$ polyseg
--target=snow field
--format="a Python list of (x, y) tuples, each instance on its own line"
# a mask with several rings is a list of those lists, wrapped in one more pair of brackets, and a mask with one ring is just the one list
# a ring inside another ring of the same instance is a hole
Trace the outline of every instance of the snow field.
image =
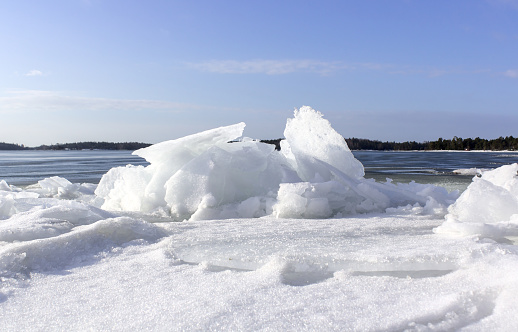
[(250, 219), (194, 222), (152, 225), (124, 217), (101, 220), (66, 234), (11, 248), (9, 255), (24, 254), (19, 271), (27, 276), (5, 290), (0, 318), (6, 330), (27, 329), (130, 329), (178, 330), (187, 329), (213, 330), (222, 328), (252, 330), (262, 329), (319, 330), (323, 327), (332, 330), (456, 330), (482, 330), (493, 327), (509, 331), (517, 327), (513, 293), (518, 285), (515, 277), (518, 266), (515, 246), (488, 241), (440, 237), (431, 231), (440, 221), (423, 218), (371, 216), (367, 218), (323, 220), (302, 220)]

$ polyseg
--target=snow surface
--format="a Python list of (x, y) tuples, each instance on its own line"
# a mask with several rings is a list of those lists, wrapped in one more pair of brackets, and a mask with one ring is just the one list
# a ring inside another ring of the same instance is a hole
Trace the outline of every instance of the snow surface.
[(518, 331), (518, 248), (515, 244), (518, 232), (518, 163), (481, 173), (461, 196), (431, 185), (378, 183), (363, 178), (363, 168), (321, 114), (303, 106), (288, 123), (281, 152), (248, 138), (229, 143), (241, 137), (245, 124), (224, 127), (160, 144), (135, 152), (150, 161), (150, 167), (129, 166), (110, 170), (99, 184), (74, 184), (61, 177), (46, 178), (23, 190), (0, 180), (0, 331), (109, 330), (236, 330), (343, 331)]

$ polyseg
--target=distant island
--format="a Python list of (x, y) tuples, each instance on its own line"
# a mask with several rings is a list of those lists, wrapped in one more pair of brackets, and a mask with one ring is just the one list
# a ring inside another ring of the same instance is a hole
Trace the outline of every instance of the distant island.
[(123, 142), (119, 143), (107, 142), (84, 142), (68, 143), (48, 145), (43, 145), (36, 147), (27, 147), (23, 145), (8, 143), (4, 143), (0, 142), (0, 150), (135, 150), (146, 147), (152, 145), (147, 143), (131, 142)]
[(478, 137), (474, 139), (470, 138), (465, 139), (455, 136), (451, 139), (447, 139), (439, 138), (438, 140), (421, 143), (413, 141), (400, 143), (396, 142), (383, 142), (375, 140), (352, 138), (346, 139), (348, 145), (351, 150), (378, 150), (390, 151), (426, 150), (492, 150), (496, 151), (507, 150), (518, 150), (518, 138), (514, 138), (513, 136), (501, 137), (489, 140), (480, 138)]
[[(502, 137), (495, 139), (482, 139), (478, 137), (474, 139), (469, 138), (465, 139), (455, 136), (451, 139), (446, 139), (440, 138), (436, 141), (420, 142), (413, 141), (401, 142), (385, 142), (374, 140), (355, 138), (345, 138), (350, 150), (402, 151), (423, 150), (491, 150), (495, 151), (510, 150), (518, 150), (518, 139), (512, 136)], [(148, 143), (128, 142), (117, 143), (107, 142), (81, 142), (47, 145), (43, 145), (36, 147), (28, 147), (18, 144), (0, 142), (0, 150), (135, 150), (152, 145)], [(280, 151), (280, 142), (284, 139), (278, 138), (279, 139), (261, 140), (261, 142), (275, 145), (276, 149)]]

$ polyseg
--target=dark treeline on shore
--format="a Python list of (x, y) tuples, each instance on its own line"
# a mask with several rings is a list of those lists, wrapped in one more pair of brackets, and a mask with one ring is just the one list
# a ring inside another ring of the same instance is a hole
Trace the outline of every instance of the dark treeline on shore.
[[(511, 136), (488, 140), (479, 138), (472, 139), (470, 138), (464, 139), (455, 136), (453, 139), (446, 139), (440, 138), (436, 141), (422, 142), (409, 141), (407, 142), (383, 142), (376, 140), (353, 138), (345, 138), (346, 142), (351, 150), (369, 150), (392, 151), (429, 150), (518, 150), (518, 139)], [(36, 147), (26, 147), (23, 145), (0, 142), (0, 150), (95, 150), (135, 150), (152, 145), (147, 143), (131, 142), (116, 143), (106, 142), (87, 142), (69, 143), (49, 145), (43, 145)], [(261, 140), (261, 142), (275, 145), (276, 149), (280, 151), (280, 142), (284, 139), (280, 138), (279, 139)]]
[(106, 142), (80, 142), (76, 143), (69, 143), (50, 145), (43, 145), (36, 148), (36, 149), (41, 150), (88, 150), (86, 149), (95, 150), (135, 150), (147, 147), (151, 145), (147, 143), (131, 142), (122, 142), (118, 143)]
[(518, 138), (514, 138), (513, 136), (509, 136), (505, 137), (500, 137), (492, 140), (482, 139), (478, 137), (474, 139), (469, 138), (465, 139), (460, 138), (456, 137), (450, 140), (440, 138), (436, 141), (432, 142), (428, 142), (430, 150), (518, 150)]
[(514, 138), (513, 136), (501, 137), (489, 140), (480, 138), (478, 137), (474, 139), (470, 138), (464, 139), (455, 136), (453, 139), (446, 139), (440, 138), (436, 141), (432, 141), (421, 143), (413, 141), (400, 143), (394, 142), (384, 142), (373, 140), (352, 138), (346, 139), (349, 148), (353, 150), (437, 150), (514, 150), (518, 150), (518, 138)]
[(152, 145), (147, 143), (131, 142), (122, 142), (118, 143), (106, 142), (84, 142), (68, 143), (48, 145), (43, 145), (36, 147), (26, 147), (23, 145), (7, 143), (0, 143), (0, 150), (135, 150), (146, 147)]
[(21, 145), (9, 143), (0, 142), (0, 150), (22, 150), (26, 149), (24, 145)]
[(427, 150), (428, 143), (419, 143), (414, 141), (410, 142), (405, 142), (401, 143), (395, 142), (383, 142), (375, 140), (362, 139), (356, 138), (348, 138), (344, 140), (346, 140), (348, 147), (352, 150), (374, 150), (387, 151), (396, 150), (394, 151), (402, 150), (406, 151), (413, 150)]

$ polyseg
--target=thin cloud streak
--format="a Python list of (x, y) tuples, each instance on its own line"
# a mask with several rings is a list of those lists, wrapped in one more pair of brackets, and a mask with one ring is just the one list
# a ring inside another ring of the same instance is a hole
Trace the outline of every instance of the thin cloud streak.
[(28, 77), (35, 76), (43, 76), (43, 72), (39, 70), (31, 70), (24, 75)]
[(203, 108), (203, 106), (178, 103), (168, 101), (152, 100), (136, 100), (118, 99), (98, 98), (80, 97), (67, 95), (52, 91), (30, 90), (24, 91), (11, 91), (7, 92), (7, 96), (0, 96), (0, 113), (26, 112), (43, 111), (72, 111), (76, 110), (85, 111), (127, 111), (150, 110), (158, 110), (180, 112), (189, 109), (196, 109)]
[(196, 69), (200, 71), (225, 74), (259, 74), (276, 75), (287, 74), (297, 72), (306, 72), (315, 73), (323, 75), (329, 74), (339, 70), (350, 69), (354, 69), (350, 66), (340, 62), (330, 62), (311, 60), (265, 60), (260, 59), (256, 60), (239, 61), (235, 60), (214, 60), (197, 63), (188, 63), (188, 66)]
[[(447, 75), (464, 75), (491, 74), (491, 70), (483, 69), (467, 70), (455, 68), (443, 69), (445, 68), (425, 67), (377, 63), (349, 63), (338, 61), (331, 61), (331, 62), (312, 60), (270, 60), (259, 59), (255, 60), (237, 61), (239, 60), (213, 60), (196, 63), (187, 63), (188, 67), (204, 72), (223, 74), (253, 74), (282, 75), (300, 72), (311, 73), (322, 75), (328, 75), (336, 73), (340, 71), (371, 71), (382, 72), (392, 75), (425, 75), (431, 78), (439, 77)], [(514, 71), (507, 71), (506, 76), (514, 77)]]

